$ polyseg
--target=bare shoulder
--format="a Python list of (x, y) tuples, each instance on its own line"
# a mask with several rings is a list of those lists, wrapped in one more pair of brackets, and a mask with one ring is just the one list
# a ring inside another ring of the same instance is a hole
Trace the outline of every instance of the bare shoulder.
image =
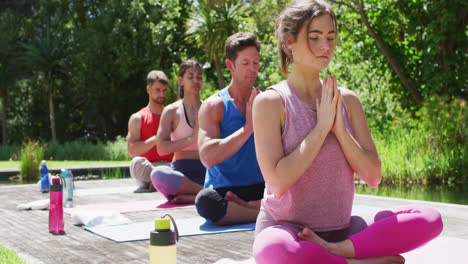
[(222, 118), (223, 114), (224, 114), (223, 103), (222, 99), (215, 93), (205, 100), (203, 102), (199, 111), (200, 113), (200, 117), (210, 117), (210, 119), (218, 119)]
[(140, 114), (138, 112), (133, 114), (132, 114), (129, 119), (129, 125), (132, 124), (142, 123), (141, 122), (142, 118)]
[(162, 114), (163, 115), (168, 115), (172, 116), (172, 115), (176, 114), (177, 111), (179, 107), (182, 102), (183, 101), (179, 100), (175, 102), (166, 106), (163, 111)]
[(362, 108), (361, 103), (359, 97), (356, 93), (344, 87), (339, 87), (341, 94), (345, 104), (348, 108), (352, 108), (357, 106), (361, 106)]
[(254, 104), (256, 104), (260, 106), (277, 106), (282, 103), (280, 95), (276, 91), (269, 89), (271, 90), (267, 90), (259, 94), (256, 98)]

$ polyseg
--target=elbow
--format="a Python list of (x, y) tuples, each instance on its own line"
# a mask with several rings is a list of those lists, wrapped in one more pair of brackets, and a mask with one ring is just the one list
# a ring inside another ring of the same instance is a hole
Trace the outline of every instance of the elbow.
[(380, 184), (382, 179), (381, 172), (381, 165), (380, 160), (377, 166), (376, 166), (374, 170), (370, 171), (370, 172), (367, 178), (368, 179), (367, 183), (369, 187), (374, 188), (375, 188)]
[(163, 148), (156, 147), (158, 148), (156, 148), (158, 155), (163, 156), (168, 155), (174, 152), (171, 152)]
[(287, 191), (285, 190), (270, 190), (270, 192), (274, 194), (275, 197), (279, 198)]
[(267, 182), (266, 184), (268, 187), (268, 189), (275, 197), (279, 198), (287, 192), (287, 188), (285, 188), (281, 186), (276, 186), (275, 188), (274, 184), (270, 185)]
[(200, 155), (200, 159), (202, 163), (205, 167), (205, 168), (209, 169), (213, 168), (216, 164), (212, 161), (206, 158), (202, 157), (201, 153)]
[(129, 145), (127, 148), (128, 155), (133, 158), (139, 155), (136, 153), (135, 152)]
[(200, 160), (205, 167), (205, 168), (210, 169), (214, 167), (214, 166), (218, 164), (216, 161), (214, 156), (207, 153), (209, 150), (206, 149), (202, 147), (203, 148), (199, 148), (199, 154)]
[(379, 179), (374, 179), (367, 182), (367, 184), (370, 188), (374, 188), (378, 187), (379, 183), (380, 185), (381, 179), (382, 178), (377, 178)]

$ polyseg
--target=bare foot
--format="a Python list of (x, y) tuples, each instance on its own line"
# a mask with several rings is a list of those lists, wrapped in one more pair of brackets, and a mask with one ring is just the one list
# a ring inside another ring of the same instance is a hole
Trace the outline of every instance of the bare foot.
[(348, 264), (401, 264), (405, 263), (405, 258), (400, 255), (396, 255), (392, 256), (387, 256), (371, 258), (361, 259), (347, 259)]
[(314, 243), (317, 244), (323, 248), (328, 252), (331, 253), (329, 249), (331, 248), (330, 243), (329, 243), (321, 238), (311, 230), (307, 227), (297, 234), (297, 236), (299, 239), (309, 241)]
[(191, 204), (195, 202), (196, 195), (192, 194), (178, 194), (177, 196), (176, 194), (174, 198), (170, 200), (171, 203), (178, 204)]
[(254, 209), (260, 210), (261, 200), (251, 201), (249, 201), (247, 202), (241, 199), (235, 194), (230, 191), (228, 191), (225, 196), (225, 198), (227, 201), (231, 201), (236, 203), (244, 207)]

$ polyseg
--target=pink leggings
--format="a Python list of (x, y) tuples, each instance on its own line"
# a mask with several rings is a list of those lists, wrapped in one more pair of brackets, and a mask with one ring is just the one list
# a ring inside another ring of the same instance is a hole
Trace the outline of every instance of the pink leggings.
[[(351, 225), (348, 229), (355, 229), (357, 233), (352, 232), (348, 237), (354, 245), (356, 259), (384, 256), (397, 255), (413, 250), (425, 244), (439, 235), (442, 231), (443, 225), (440, 213), (433, 207), (422, 205), (411, 205), (378, 212), (373, 218), (362, 226), (356, 228), (356, 223), (361, 223), (365, 221), (351, 221)], [(257, 264), (296, 264), (309, 263), (332, 264), (346, 264), (347, 262), (343, 257), (330, 254), (317, 244), (308, 241), (298, 240), (297, 233), (287, 226), (276, 225), (268, 227), (258, 234), (253, 245), (253, 254)]]

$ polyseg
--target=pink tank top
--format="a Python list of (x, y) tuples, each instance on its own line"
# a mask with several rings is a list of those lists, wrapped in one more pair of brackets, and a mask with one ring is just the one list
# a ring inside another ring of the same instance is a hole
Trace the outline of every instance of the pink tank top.
[[(171, 140), (174, 141), (182, 139), (192, 135), (193, 133), (193, 129), (192, 127), (188, 125), (185, 110), (182, 101), (178, 101), (180, 102), (177, 102), (179, 106), (178, 112), (180, 113), (178, 125), (174, 131), (170, 133)], [(198, 150), (198, 146), (196, 141), (190, 145), (184, 148), (182, 151), (185, 151)]]
[[(334, 133), (330, 132), (327, 136), (318, 154), (305, 172), (291, 188), (280, 197), (277, 197), (268, 190), (268, 186), (266, 186), (264, 197), (262, 201), (262, 206), (273, 218), (277, 223), (297, 226), (302, 228), (307, 227), (314, 231), (327, 231), (343, 229), (349, 226), (354, 195), (354, 173), (346, 159), (339, 143)], [(282, 140), (285, 156), (293, 152), (296, 148), (316, 125), (317, 121), (317, 113), (298, 96), (296, 92), (285, 80), (269, 88), (275, 90), (280, 96), (285, 107), (285, 122), (282, 134)], [(352, 126), (347, 113), (345, 104), (343, 103), (343, 115), (346, 128), (353, 134)]]

